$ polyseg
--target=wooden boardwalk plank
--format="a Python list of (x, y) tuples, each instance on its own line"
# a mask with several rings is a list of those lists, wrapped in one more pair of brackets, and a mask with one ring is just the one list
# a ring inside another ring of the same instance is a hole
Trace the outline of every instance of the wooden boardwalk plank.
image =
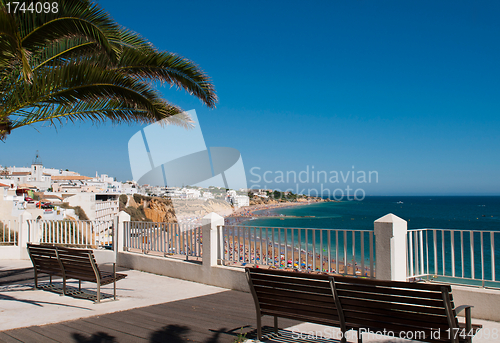
[(0, 342), (5, 343), (17, 343), (22, 342), (18, 340), (7, 334), (3, 332), (0, 332)]
[(57, 342), (52, 339), (38, 333), (28, 328), (23, 329), (19, 330), (13, 330), (9, 332), (7, 332), (8, 335), (22, 342), (27, 342), (48, 343), (52, 343)]
[[(41, 326), (36, 326), (6, 331), (1, 334), (7, 337), (14, 337), (20, 341), (27, 342), (40, 342), (32, 339), (36, 334), (47, 342), (103, 342), (107, 341), (120, 342), (167, 342), (178, 343), (187, 341), (205, 343), (232, 343), (243, 327), (243, 332), (255, 330), (256, 323), (254, 303), (252, 297), (249, 293), (234, 291), (228, 291), (192, 298), (102, 315), (54, 324)], [(299, 323), (291, 320), (279, 319), (280, 327), (288, 327)], [(263, 319), (263, 325), (273, 326), (273, 318), (266, 315)], [(14, 339), (10, 342), (19, 342)]]
[(151, 329), (144, 328), (128, 322), (126, 326), (124, 323), (119, 321), (113, 320), (114, 316), (101, 316), (97, 317), (86, 318), (82, 321), (100, 326), (101, 326), (107, 329), (110, 329), (130, 335), (140, 337), (138, 338), (148, 339), (151, 333)]
[(53, 339), (59, 342), (65, 343), (74, 341), (75, 335), (80, 334), (85, 334), (86, 332), (69, 327), (62, 324), (53, 324), (49, 325), (37, 326), (30, 327), (30, 329), (39, 333), (45, 336)]
[(76, 341), (96, 341), (96, 338), (100, 339), (103, 341), (113, 341), (114, 338), (117, 342), (122, 342), (124, 343), (128, 342), (132, 343), (135, 342), (147, 342), (147, 340), (137, 336), (125, 333), (109, 328), (91, 323), (87, 322), (81, 318), (80, 320), (67, 322), (62, 324), (71, 328), (83, 331), (83, 333), (77, 335)]

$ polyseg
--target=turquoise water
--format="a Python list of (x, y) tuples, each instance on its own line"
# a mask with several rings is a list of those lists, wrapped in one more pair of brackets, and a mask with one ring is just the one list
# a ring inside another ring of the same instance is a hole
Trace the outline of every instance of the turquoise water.
[[(437, 246), (437, 260), (435, 261), (433, 249), (424, 249), (424, 255), (425, 265), (430, 265), (429, 274), (452, 276), (452, 260), (455, 264), (456, 277), (480, 279), (484, 276), (485, 280), (492, 280), (495, 272), (495, 280), (500, 281), (500, 197), (434, 197), (430, 196), (414, 197), (403, 197), (368, 197), (362, 201), (348, 201), (332, 203), (323, 203), (285, 209), (272, 210), (276, 213), (286, 217), (261, 218), (245, 222), (245, 225), (254, 226), (300, 228), (312, 228), (354, 230), (373, 230), (373, 221), (387, 214), (392, 213), (408, 221), (408, 229), (435, 228), (440, 229), (469, 230), (478, 231), (473, 234), (474, 245), (474, 251), (471, 253), (471, 238), (468, 232), (462, 238), (460, 233), (455, 233), (453, 238), (455, 249), (454, 258), (452, 254), (452, 238), (450, 233), (438, 231), (436, 238)], [(495, 254), (495, 261), (491, 260), (491, 233), (483, 234), (483, 256), (481, 252), (481, 231), (496, 231), (493, 235), (493, 247)], [(428, 232), (424, 237), (424, 243), (429, 242), (429, 247), (433, 246), (434, 239), (432, 233)], [(348, 254), (352, 254), (350, 234), (348, 235)], [(368, 255), (369, 245), (365, 245), (365, 259)], [(310, 216), (302, 218), (291, 218), (285, 216)], [(472, 258), (474, 262), (474, 275), (472, 275)], [(319, 249), (319, 237), (315, 238)], [(359, 246), (357, 246), (357, 260), (359, 256)], [(492, 272), (492, 262), (496, 264)], [(443, 255), (443, 237), (445, 242)], [(462, 253), (464, 261), (462, 269)], [(340, 239), (341, 247), (344, 240)], [(309, 242), (313, 241), (311, 236)]]
[(408, 221), (408, 229), (423, 228), (438, 228), (476, 230), (489, 230), (500, 231), (500, 197), (394, 197), (367, 197), (362, 201), (348, 201), (332, 203), (322, 203), (284, 209), (275, 210), (278, 214), (298, 216), (316, 216), (312, 218), (269, 218), (252, 220), (246, 224), (249, 225), (283, 227), (317, 228), (347, 229), (352, 230), (372, 230), (374, 221), (390, 212)]

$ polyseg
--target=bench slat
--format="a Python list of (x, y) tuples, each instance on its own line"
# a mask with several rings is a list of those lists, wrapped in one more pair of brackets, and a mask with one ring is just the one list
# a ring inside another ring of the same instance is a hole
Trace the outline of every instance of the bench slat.
[(405, 311), (412, 313), (435, 314), (442, 315), (446, 315), (445, 309), (443, 308), (428, 307), (411, 305), (395, 304), (389, 304), (385, 302), (380, 301), (366, 300), (360, 300), (345, 298), (340, 298), (343, 310), (347, 310), (351, 308), (355, 308), (360, 307), (366, 312), (376, 313), (381, 309), (395, 309)]
[[(395, 322), (413, 327), (432, 328), (449, 328), (448, 322), (445, 317), (437, 316), (422, 316), (410, 318), (407, 317), (407, 313), (403, 312), (393, 312), (393, 315), (382, 314), (378, 313), (377, 314), (358, 311), (344, 310), (344, 314), (347, 322), (354, 321), (355, 318), (357, 322), (361, 321), (362, 323), (365, 319), (375, 321), (380, 323), (390, 323)], [(382, 324), (380, 324), (380, 328)]]
[(305, 286), (288, 283), (275, 282), (258, 280), (252, 280), (255, 286), (267, 287), (275, 289), (289, 290), (294, 291), (312, 292), (322, 294), (328, 295), (332, 296), (332, 292), (330, 286), (324, 288), (316, 287)]
[[(376, 280), (360, 278), (352, 277), (338, 276), (334, 276), (336, 284), (339, 283), (337, 287), (341, 287), (341, 283), (364, 285), (379, 286), (389, 287), (392, 288), (425, 290), (430, 291), (441, 292), (441, 288), (445, 285), (414, 283), (400, 281), (396, 281)], [(451, 293), (451, 286), (447, 285), (446, 286), (449, 290)]]
[(355, 315), (355, 313), (363, 313), (366, 315), (371, 315), (379, 317), (383, 316), (408, 319), (412, 321), (420, 320), (429, 322), (434, 321), (437, 323), (444, 323), (448, 325), (447, 317), (444, 315), (433, 314), (415, 313), (402, 310), (390, 309), (391, 308), (382, 309), (378, 309), (375, 311), (368, 311), (364, 308), (350, 308), (344, 309), (343, 307), (343, 311), (345, 314), (345, 316)]
[(330, 303), (314, 302), (305, 302), (298, 299), (290, 299), (286, 297), (279, 297), (268, 295), (262, 295), (258, 297), (261, 304), (278, 305), (282, 307), (293, 307), (302, 308), (308, 310), (314, 309), (320, 313), (332, 313), (337, 315), (337, 310), (334, 304)]
[(427, 299), (410, 297), (400, 296), (393, 296), (381, 294), (361, 292), (354, 291), (340, 290), (338, 288), (338, 293), (339, 297), (344, 298), (351, 298), (360, 299), (375, 300), (393, 303), (416, 305), (428, 306), (435, 307), (442, 307), (444, 306), (442, 298), (439, 300), (435, 299)]
[(266, 311), (266, 310), (293, 314), (306, 316), (310, 318), (323, 319), (327, 318), (335, 321), (339, 322), (339, 319), (337, 315), (333, 313), (321, 313), (314, 310), (316, 309), (309, 308), (309, 312), (308, 310), (299, 309), (298, 307), (282, 307), (275, 305), (271, 305), (263, 303), (261, 305), (261, 311)]
[(255, 286), (255, 290), (257, 295), (266, 294), (281, 296), (287, 297), (293, 299), (299, 299), (307, 302), (308, 301), (329, 302), (333, 303), (333, 299), (332, 295), (316, 294), (300, 292), (296, 292), (283, 290), (280, 290)]
[[(311, 321), (312, 318), (308, 318), (308, 317), (295, 314), (287, 313), (282, 313), (278, 311), (267, 310), (262, 312), (263, 315), (278, 316), (282, 318), (292, 319), (302, 321), (304, 322)], [(331, 326), (339, 326), (338, 322), (333, 320), (329, 320), (325, 318), (320, 318), (318, 319), (314, 319), (314, 323)]]
[(442, 295), (440, 291), (439, 292), (415, 289), (397, 289), (389, 287), (376, 286), (363, 284), (356, 284), (336, 283), (337, 290), (348, 290), (365, 292), (372, 293), (376, 293), (385, 294), (406, 296), (433, 299), (437, 299), (442, 300)]

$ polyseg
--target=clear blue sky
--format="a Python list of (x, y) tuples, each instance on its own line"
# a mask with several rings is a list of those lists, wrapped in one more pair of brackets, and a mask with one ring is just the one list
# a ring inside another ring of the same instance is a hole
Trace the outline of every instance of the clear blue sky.
[[(226, 146), (236, 148), (241, 152), (249, 181), (257, 179), (248, 172), (254, 167), (261, 167), (260, 172), (301, 171), (313, 166), (317, 170), (346, 172), (351, 170), (378, 171), (379, 183), (359, 185), (372, 195), (465, 194), (500, 194), (500, 2), (491, 1), (147, 1), (106, 0), (99, 2), (119, 23), (141, 34), (161, 49), (175, 52), (196, 62), (213, 78), (220, 100), (215, 110), (209, 110), (196, 99), (178, 90), (162, 88), (166, 98), (187, 110), (196, 109), (208, 146)], [(74, 170), (87, 175), (106, 173), (123, 180), (131, 179), (126, 142), (141, 126), (69, 124), (61, 128), (24, 128), (12, 133), (0, 150), (0, 165), (28, 165), (38, 148), (45, 166)], [(265, 184), (269, 187), (286, 188), (283, 184)], [(346, 187), (343, 183), (324, 187)]]

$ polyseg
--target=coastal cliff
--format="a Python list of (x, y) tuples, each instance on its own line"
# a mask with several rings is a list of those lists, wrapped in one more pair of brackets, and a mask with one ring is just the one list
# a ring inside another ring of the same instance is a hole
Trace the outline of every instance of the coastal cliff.
[(120, 197), (120, 209), (131, 215), (131, 221), (146, 221), (157, 222), (176, 223), (178, 218), (191, 217), (201, 217), (211, 212), (214, 212), (222, 214), (232, 211), (232, 206), (223, 200), (210, 199), (206, 201), (195, 199), (170, 199), (166, 198), (142, 196), (137, 194), (133, 196), (124, 196)]

